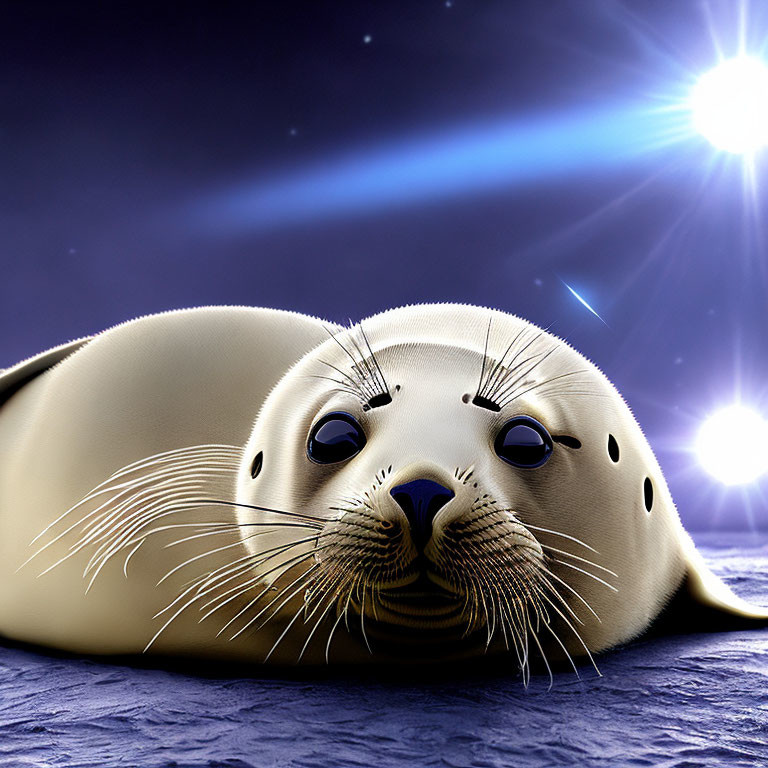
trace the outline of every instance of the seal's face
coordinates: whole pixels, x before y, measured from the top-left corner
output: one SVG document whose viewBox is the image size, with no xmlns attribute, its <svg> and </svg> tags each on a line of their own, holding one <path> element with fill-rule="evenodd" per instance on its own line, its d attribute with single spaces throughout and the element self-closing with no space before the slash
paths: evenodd
<svg viewBox="0 0 768 768">
<path fill-rule="evenodd" d="M 682 566 L 665 542 L 664 529 L 674 525 L 677 517 L 655 460 L 625 404 L 596 368 L 561 341 L 519 319 L 485 310 L 438 306 L 422 312 L 417 325 L 409 308 L 383 314 L 329 340 L 288 373 L 266 402 L 249 441 L 237 484 L 241 522 L 280 523 L 271 537 L 244 538 L 268 582 L 294 568 L 277 595 L 301 598 L 300 610 L 361 637 L 369 646 L 395 654 L 397 646 L 424 647 L 449 655 L 499 647 L 513 651 L 524 668 L 533 647 L 567 653 L 595 651 L 629 638 L 647 625 L 682 578 Z M 601 622 L 605 613 L 621 621 Z"/>
</svg>

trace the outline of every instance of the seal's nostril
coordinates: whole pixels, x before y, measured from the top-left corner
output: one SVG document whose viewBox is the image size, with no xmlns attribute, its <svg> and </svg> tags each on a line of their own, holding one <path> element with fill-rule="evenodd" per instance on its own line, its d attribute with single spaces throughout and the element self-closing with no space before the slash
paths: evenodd
<svg viewBox="0 0 768 768">
<path fill-rule="evenodd" d="M 399 485 L 391 489 L 390 494 L 404 512 L 410 524 L 412 538 L 418 550 L 423 550 L 431 535 L 433 518 L 442 507 L 455 496 L 454 492 L 436 482 L 426 479 L 418 479 L 408 483 Z"/>
</svg>

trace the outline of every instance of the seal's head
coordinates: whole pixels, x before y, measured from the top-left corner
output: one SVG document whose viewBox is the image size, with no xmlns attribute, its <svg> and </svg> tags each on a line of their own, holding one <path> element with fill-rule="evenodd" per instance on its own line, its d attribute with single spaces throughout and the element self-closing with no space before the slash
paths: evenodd
<svg viewBox="0 0 768 768">
<path fill-rule="evenodd" d="M 609 381 L 594 365 L 558 338 L 515 316 L 470 305 L 418 305 L 383 312 L 331 337 L 288 371 L 263 405 L 247 445 L 236 484 L 243 538 L 261 574 L 283 600 L 299 599 L 301 611 L 355 636 L 384 655 L 422 648 L 442 658 L 508 647 L 525 667 L 530 653 L 573 655 L 599 651 L 631 639 L 644 631 L 681 589 L 711 607 L 742 616 L 760 617 L 706 572 L 681 525 L 660 468 L 630 410 Z M 276 523 L 271 537 L 248 535 L 250 524 Z"/>
</svg>

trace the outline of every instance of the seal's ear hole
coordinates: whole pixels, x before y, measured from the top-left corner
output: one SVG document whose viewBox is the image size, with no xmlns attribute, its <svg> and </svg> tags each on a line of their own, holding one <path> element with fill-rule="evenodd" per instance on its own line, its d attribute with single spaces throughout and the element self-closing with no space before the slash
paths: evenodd
<svg viewBox="0 0 768 768">
<path fill-rule="evenodd" d="M 609 456 L 614 463 L 618 463 L 620 456 L 619 447 L 617 442 L 615 438 L 612 434 L 608 434 L 608 442 L 607 444 Z"/>
<path fill-rule="evenodd" d="M 577 438 L 567 435 L 552 435 L 553 442 L 554 441 L 572 449 L 579 449 L 583 446 Z"/>
<path fill-rule="evenodd" d="M 653 505 L 653 497 L 654 495 L 652 482 L 650 478 L 646 477 L 644 481 L 644 499 L 645 507 L 648 513 L 650 513 Z"/>
<path fill-rule="evenodd" d="M 254 479 L 258 476 L 261 471 L 263 464 L 263 452 L 260 451 L 255 457 L 252 463 L 251 468 L 251 475 Z"/>
<path fill-rule="evenodd" d="M 468 392 L 462 396 L 462 402 L 466 404 L 470 402 L 471 396 Z"/>
</svg>

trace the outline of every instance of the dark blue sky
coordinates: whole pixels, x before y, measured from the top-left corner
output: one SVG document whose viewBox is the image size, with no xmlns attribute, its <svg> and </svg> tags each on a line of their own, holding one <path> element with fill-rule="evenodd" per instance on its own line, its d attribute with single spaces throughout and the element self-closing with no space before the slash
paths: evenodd
<svg viewBox="0 0 768 768">
<path fill-rule="evenodd" d="M 768 509 L 759 486 L 725 492 L 703 474 L 689 448 L 705 414 L 733 401 L 737 384 L 743 400 L 768 413 L 768 302 L 760 178 L 766 163 L 755 165 L 756 190 L 745 185 L 743 164 L 718 154 L 701 138 L 680 131 L 679 104 L 698 75 L 717 62 L 713 33 L 727 55 L 738 51 L 739 2 L 532 2 L 440 0 L 377 3 L 277 2 L 95 3 L 15 3 L 0 9 L 0 366 L 140 314 L 200 304 L 250 304 L 295 309 L 337 320 L 356 319 L 393 305 L 442 299 L 492 305 L 551 327 L 606 370 L 630 403 L 659 455 L 685 522 L 693 528 L 768 526 Z M 768 41 L 768 12 L 754 4 L 745 27 L 748 47 L 758 50 Z M 603 325 L 566 291 L 563 279 L 580 291 L 607 322 Z M 646 108 L 655 122 L 646 142 L 644 121 L 628 124 Z"/>
</svg>

